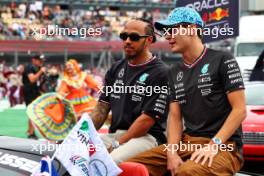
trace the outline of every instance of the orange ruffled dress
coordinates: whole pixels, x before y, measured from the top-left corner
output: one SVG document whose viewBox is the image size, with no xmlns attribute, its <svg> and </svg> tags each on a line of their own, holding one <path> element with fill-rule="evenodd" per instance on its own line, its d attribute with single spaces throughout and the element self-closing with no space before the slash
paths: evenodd
<svg viewBox="0 0 264 176">
<path fill-rule="evenodd" d="M 79 117 L 85 112 L 91 112 L 95 106 L 97 102 L 87 91 L 87 87 L 91 88 L 97 91 L 99 90 L 98 86 L 99 84 L 93 79 L 91 75 L 87 75 L 86 73 L 82 72 L 81 71 L 79 75 L 78 73 L 78 77 L 73 77 L 65 76 L 64 74 L 64 77 L 58 90 L 58 94 L 64 97 L 70 101 L 74 108 L 77 117 Z"/>
</svg>

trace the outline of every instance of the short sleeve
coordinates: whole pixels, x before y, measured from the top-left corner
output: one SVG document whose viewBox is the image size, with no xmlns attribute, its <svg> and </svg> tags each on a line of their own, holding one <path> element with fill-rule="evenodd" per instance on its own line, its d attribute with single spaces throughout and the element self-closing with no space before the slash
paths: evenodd
<svg viewBox="0 0 264 176">
<path fill-rule="evenodd" d="M 228 93 L 236 90 L 243 89 L 244 89 L 244 84 L 240 69 L 238 64 L 236 60 L 232 55 L 228 54 L 227 54 L 223 56 L 220 65 L 220 75 L 222 83 L 227 94 Z"/>
<path fill-rule="evenodd" d="M 167 73 L 163 73 L 161 76 L 159 73 L 159 76 L 154 78 L 153 79 L 148 85 L 147 89 L 152 90 L 152 95 L 150 96 L 145 95 L 144 101 L 143 104 L 142 112 L 148 115 L 156 120 L 167 118 L 168 106 L 169 101 L 168 96 L 168 83 L 169 85 L 168 75 Z"/>
<path fill-rule="evenodd" d="M 30 65 L 28 65 L 25 67 L 24 74 L 27 76 L 32 73 L 34 74 L 34 70 L 32 66 Z"/>
<path fill-rule="evenodd" d="M 99 99 L 99 101 L 103 102 L 110 103 L 110 94 L 105 92 L 107 91 L 106 90 L 107 86 L 112 86 L 111 72 L 112 71 L 108 70 L 105 76 L 104 80 L 104 84 L 102 88 L 101 90 L 100 88 L 100 94 L 101 92 Z"/>
</svg>

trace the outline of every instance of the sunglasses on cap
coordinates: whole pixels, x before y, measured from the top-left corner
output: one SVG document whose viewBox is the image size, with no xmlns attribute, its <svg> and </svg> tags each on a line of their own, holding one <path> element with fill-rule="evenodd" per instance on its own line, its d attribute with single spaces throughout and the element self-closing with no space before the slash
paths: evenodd
<svg viewBox="0 0 264 176">
<path fill-rule="evenodd" d="M 142 38 L 148 37 L 151 35 L 140 35 L 136 33 L 132 33 L 128 34 L 127 32 L 123 32 L 119 34 L 121 35 L 119 36 L 121 40 L 126 41 L 128 37 L 129 38 L 130 38 L 131 41 L 138 41 Z"/>
</svg>

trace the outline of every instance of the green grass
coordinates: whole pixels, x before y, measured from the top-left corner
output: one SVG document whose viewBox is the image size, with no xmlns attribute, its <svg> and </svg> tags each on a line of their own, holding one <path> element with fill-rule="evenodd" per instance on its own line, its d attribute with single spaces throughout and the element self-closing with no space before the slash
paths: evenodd
<svg viewBox="0 0 264 176">
<path fill-rule="evenodd" d="M 9 108 L 2 111 L 0 111 L 0 135 L 10 136 L 14 137 L 27 138 L 27 132 L 26 134 L 28 123 L 28 118 L 26 114 L 26 109 L 15 109 Z M 40 136 L 39 133 L 36 131 L 37 136 L 41 137 Z"/>
</svg>

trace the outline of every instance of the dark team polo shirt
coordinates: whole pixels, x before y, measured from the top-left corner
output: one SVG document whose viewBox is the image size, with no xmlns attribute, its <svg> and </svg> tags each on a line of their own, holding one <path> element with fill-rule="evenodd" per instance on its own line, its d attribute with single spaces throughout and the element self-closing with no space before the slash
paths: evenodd
<svg viewBox="0 0 264 176">
<path fill-rule="evenodd" d="M 244 86 L 240 70 L 236 61 L 233 56 L 225 52 L 205 48 L 200 56 L 192 65 L 188 65 L 182 62 L 180 62 L 172 67 L 170 74 L 174 86 L 170 86 L 171 89 L 170 94 L 171 101 L 177 101 L 179 102 L 185 125 L 185 132 L 190 135 L 207 137 L 211 138 L 215 136 L 229 115 L 232 109 L 227 97 L 227 93 L 244 88 Z M 242 145 L 241 138 L 241 126 L 233 135 L 230 140 L 236 141 L 240 146 Z"/>
<path fill-rule="evenodd" d="M 169 99 L 168 94 L 168 67 L 159 59 L 154 57 L 149 62 L 141 65 L 130 65 L 127 60 L 121 60 L 114 64 L 106 74 L 105 79 L 105 86 L 101 95 L 98 101 L 106 102 L 110 104 L 112 112 L 112 122 L 110 128 L 110 132 L 112 133 L 119 129 L 128 130 L 134 121 L 143 113 L 144 113 L 155 119 L 155 123 L 148 133 L 155 137 L 159 143 L 166 143 L 166 138 L 164 134 L 168 112 L 168 103 Z M 116 92 L 107 93 L 105 90 L 116 87 Z M 123 91 L 119 90 L 123 87 Z"/>
<path fill-rule="evenodd" d="M 24 89 L 24 93 L 26 105 L 30 104 L 30 103 L 40 95 L 39 86 L 38 88 L 37 82 L 33 83 L 31 83 L 28 77 L 28 75 L 32 73 L 35 74 L 39 71 L 39 68 L 31 64 L 30 64 L 26 66 L 22 76 L 23 87 Z"/>
</svg>

